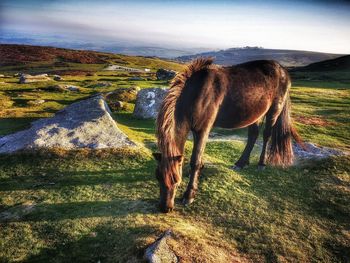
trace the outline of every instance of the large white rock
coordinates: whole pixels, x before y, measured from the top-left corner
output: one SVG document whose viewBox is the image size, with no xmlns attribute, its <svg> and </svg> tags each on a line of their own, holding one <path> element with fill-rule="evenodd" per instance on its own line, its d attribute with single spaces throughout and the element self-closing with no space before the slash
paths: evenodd
<svg viewBox="0 0 350 263">
<path fill-rule="evenodd" d="M 133 113 L 135 117 L 145 119 L 150 119 L 148 118 L 154 119 L 157 117 L 160 106 L 164 98 L 168 91 L 168 89 L 164 88 L 149 88 L 147 89 L 143 89 L 138 92 L 135 105 L 134 111 Z"/>
<path fill-rule="evenodd" d="M 109 108 L 101 95 L 77 102 L 76 102 L 58 112 L 51 118 L 40 119 L 32 123 L 29 129 L 5 136 L 0 139 L 0 153 L 11 153 L 20 150 L 46 148 L 76 149 L 81 148 L 99 149 L 110 148 L 118 148 L 132 146 L 136 145 L 118 128 L 116 123 L 111 116 Z"/>
</svg>

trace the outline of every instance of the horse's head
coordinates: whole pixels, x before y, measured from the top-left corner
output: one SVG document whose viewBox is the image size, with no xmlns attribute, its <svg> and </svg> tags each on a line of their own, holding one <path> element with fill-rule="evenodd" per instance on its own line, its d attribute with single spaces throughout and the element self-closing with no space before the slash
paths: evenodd
<svg viewBox="0 0 350 263">
<path fill-rule="evenodd" d="M 158 164 L 156 170 L 156 177 L 159 182 L 160 190 L 160 207 L 161 211 L 166 213 L 172 211 L 174 207 L 174 203 L 176 192 L 177 186 L 180 184 L 182 176 L 182 169 L 183 157 L 182 155 L 173 157 L 164 157 L 159 153 L 154 153 L 153 156 L 157 160 Z"/>
</svg>

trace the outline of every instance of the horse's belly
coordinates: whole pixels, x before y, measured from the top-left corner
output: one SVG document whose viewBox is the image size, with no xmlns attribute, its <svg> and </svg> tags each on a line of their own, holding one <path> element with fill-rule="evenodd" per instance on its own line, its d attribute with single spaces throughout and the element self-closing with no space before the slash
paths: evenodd
<svg viewBox="0 0 350 263">
<path fill-rule="evenodd" d="M 256 122 L 264 116 L 269 109 L 271 105 L 270 100 L 262 98 L 263 99 L 250 103 L 227 102 L 223 104 L 219 111 L 214 125 L 217 127 L 228 128 L 243 128 L 248 126 Z"/>
</svg>

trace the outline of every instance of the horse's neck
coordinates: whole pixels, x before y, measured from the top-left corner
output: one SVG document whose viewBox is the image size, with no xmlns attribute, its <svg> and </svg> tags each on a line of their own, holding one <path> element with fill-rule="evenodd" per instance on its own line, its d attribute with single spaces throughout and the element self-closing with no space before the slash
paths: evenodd
<svg viewBox="0 0 350 263">
<path fill-rule="evenodd" d="M 187 138 L 189 131 L 188 125 L 186 123 L 182 123 L 175 126 L 175 131 L 170 141 L 166 145 L 169 156 L 174 156 L 183 155 L 184 153 L 184 148 Z"/>
</svg>

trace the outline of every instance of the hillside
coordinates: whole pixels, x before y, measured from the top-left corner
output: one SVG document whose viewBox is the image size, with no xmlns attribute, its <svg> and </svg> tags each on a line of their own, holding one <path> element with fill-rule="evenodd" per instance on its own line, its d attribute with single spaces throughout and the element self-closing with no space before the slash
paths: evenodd
<svg viewBox="0 0 350 263">
<path fill-rule="evenodd" d="M 316 71 L 320 72 L 325 71 L 349 71 L 350 73 L 350 55 L 345 55 L 347 56 L 344 56 L 333 59 L 323 61 L 310 64 L 304 67 L 296 69 L 298 71 Z"/>
<path fill-rule="evenodd" d="M 308 81 L 318 82 L 329 81 L 337 82 L 341 84 L 350 84 L 350 56 L 348 55 L 337 58 L 314 63 L 308 65 L 303 67 L 298 67 L 290 69 L 290 73 L 294 82 L 299 80 L 303 81 L 307 80 Z M 323 85 L 320 82 L 319 85 Z"/>
<path fill-rule="evenodd" d="M 254 47 L 247 47 L 245 48 L 232 48 L 224 50 L 217 51 L 200 53 L 195 55 L 187 56 L 183 56 L 176 58 L 180 61 L 189 61 L 198 56 L 211 57 L 215 57 L 215 63 L 222 65 L 232 65 L 242 63 L 253 60 L 270 59 L 277 60 L 283 65 L 287 67 L 296 67 L 305 66 L 315 62 L 331 59 L 341 56 L 341 55 L 325 53 L 305 51 L 289 50 L 270 49 L 266 49 Z"/>
<path fill-rule="evenodd" d="M 76 50 L 50 47 L 8 44 L 0 44 L 0 55 L 1 59 L 0 64 L 0 70 L 6 72 L 21 71 L 19 72 L 38 73 L 42 72 L 44 73 L 66 71 L 76 70 L 86 72 L 100 70 L 104 68 L 108 64 L 116 64 L 130 67 L 151 68 L 149 69 L 165 68 L 170 69 L 179 70 L 183 67 L 177 62 L 153 57 L 131 56 L 116 54 L 82 50 Z"/>
</svg>

